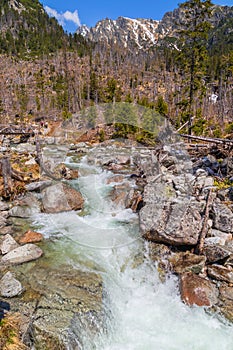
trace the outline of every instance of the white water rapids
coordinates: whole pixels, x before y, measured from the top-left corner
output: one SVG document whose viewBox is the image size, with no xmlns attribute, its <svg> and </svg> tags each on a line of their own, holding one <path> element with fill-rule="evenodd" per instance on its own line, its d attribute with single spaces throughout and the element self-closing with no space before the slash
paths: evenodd
<svg viewBox="0 0 233 350">
<path fill-rule="evenodd" d="M 66 259 L 74 265 L 89 269 L 101 274 L 104 282 L 104 287 L 107 295 L 103 305 L 106 316 L 106 332 L 102 332 L 92 339 L 83 331 L 83 350 L 233 350 L 233 327 L 213 315 L 209 315 L 200 307 L 188 307 L 181 302 L 178 289 L 178 280 L 174 277 L 170 277 L 164 284 L 160 281 L 155 264 L 151 262 L 147 255 L 147 250 L 139 236 L 137 217 L 131 210 L 117 207 L 108 199 L 108 192 L 112 185 L 106 185 L 106 179 L 113 174 L 89 165 L 84 160 L 79 165 L 80 178 L 74 181 L 74 185 L 78 187 L 86 200 L 86 211 L 81 217 L 74 212 L 50 215 L 42 214 L 36 218 L 35 223 L 40 225 L 42 233 L 46 236 L 57 235 L 65 238 L 63 257 L 66 253 Z"/>
</svg>

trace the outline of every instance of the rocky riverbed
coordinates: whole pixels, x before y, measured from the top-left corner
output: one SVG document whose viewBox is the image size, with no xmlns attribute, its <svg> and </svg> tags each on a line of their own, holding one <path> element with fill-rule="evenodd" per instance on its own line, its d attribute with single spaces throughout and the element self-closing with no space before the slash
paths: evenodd
<svg viewBox="0 0 233 350">
<path fill-rule="evenodd" d="M 107 142 L 91 147 L 84 143 L 77 145 L 70 150 L 67 146 L 55 146 L 44 150 L 44 163 L 48 172 L 40 168 L 40 174 L 31 181 L 25 180 L 23 193 L 10 202 L 0 201 L 1 268 L 0 293 L 3 300 L 10 300 L 11 311 L 21 313 L 21 334 L 26 345 L 38 349 L 54 349 L 58 347 L 66 349 L 82 349 L 82 344 L 77 333 L 83 324 L 94 334 L 105 328 L 102 303 L 104 288 L 101 275 L 86 266 L 82 268 L 56 260 L 56 264 L 51 264 L 51 248 L 53 242 L 34 230 L 30 220 L 33 215 L 41 213 L 55 214 L 62 212 L 78 211 L 82 212 L 85 202 L 79 191 L 70 185 L 69 180 L 78 178 L 78 171 L 63 163 L 67 154 L 78 158 L 86 154 L 88 164 L 98 165 L 114 173 L 107 181 L 113 187 L 109 195 L 115 204 L 131 209 L 139 215 L 141 236 L 149 250 L 149 259 L 156 261 L 162 282 L 166 280 L 170 274 L 176 274 L 179 278 L 181 299 L 189 305 L 205 306 L 207 310 L 216 312 L 233 322 L 232 300 L 233 296 L 233 242 L 232 238 L 233 224 L 231 174 L 230 160 L 218 166 L 218 159 L 208 156 L 202 161 L 193 163 L 181 144 L 171 144 L 152 149 L 117 143 Z M 213 167 L 220 169 L 228 176 L 229 186 L 225 188 L 216 187 L 215 175 L 210 172 Z M 36 156 L 34 150 L 30 150 L 31 164 Z M 136 267 L 148 255 L 143 256 L 135 263 Z M 203 234 L 203 246 L 200 253 L 200 240 Z M 206 169 L 206 158 L 210 162 Z M 57 180 L 48 176 L 52 173 Z"/>
</svg>

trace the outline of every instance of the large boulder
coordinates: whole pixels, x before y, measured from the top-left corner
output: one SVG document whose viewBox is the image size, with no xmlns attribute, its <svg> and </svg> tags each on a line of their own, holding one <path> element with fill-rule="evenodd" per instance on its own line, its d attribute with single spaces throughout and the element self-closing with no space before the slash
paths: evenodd
<svg viewBox="0 0 233 350">
<path fill-rule="evenodd" d="M 24 315 L 28 315 L 27 324 L 25 328 L 25 338 L 33 341 L 33 348 L 40 350 L 48 349 L 52 350 L 59 349 L 81 349 L 87 346 L 86 340 L 81 338 L 84 331 L 90 333 L 90 338 L 94 337 L 97 332 L 103 331 L 103 306 L 102 301 L 103 289 L 101 276 L 95 273 L 80 271 L 69 265 L 48 266 L 48 262 L 42 259 L 36 264 L 27 265 L 27 274 L 24 267 L 16 269 L 20 279 L 25 287 L 26 291 L 23 296 L 11 301 L 11 311 L 18 311 Z M 33 319 L 30 315 L 33 314 Z"/>
<path fill-rule="evenodd" d="M 43 255 L 43 251 L 37 246 L 33 244 L 27 244 L 23 246 L 21 246 L 12 250 L 1 258 L 1 264 L 11 265 L 20 264 L 31 261 L 37 259 Z"/>
<path fill-rule="evenodd" d="M 144 189 L 143 200 L 144 206 L 140 211 L 139 215 L 140 221 L 140 229 L 143 236 L 148 240 L 176 245 L 196 245 L 198 240 L 202 225 L 202 218 L 200 213 L 203 209 L 203 202 L 197 202 L 192 196 L 192 181 L 193 177 L 192 174 L 188 173 L 177 175 L 166 173 L 160 174 L 152 176 L 147 178 L 148 183 Z"/>
<path fill-rule="evenodd" d="M 214 284 L 208 280 L 195 274 L 189 272 L 181 275 L 180 285 L 181 297 L 184 302 L 189 305 L 207 306 L 211 306 L 218 303 L 218 291 Z"/>
<path fill-rule="evenodd" d="M 198 209 L 192 204 L 183 200 L 183 201 L 162 203 L 151 205 L 147 205 L 141 209 L 139 216 L 140 218 L 140 228 L 144 238 L 151 241 L 171 244 L 176 245 L 188 245 L 192 246 L 197 244 L 202 225 L 202 219 Z"/>
<path fill-rule="evenodd" d="M 48 187 L 42 191 L 42 203 L 44 212 L 49 213 L 56 213 L 73 210 L 78 210 L 83 208 L 84 200 L 79 192 L 73 188 L 61 182 Z"/>
</svg>

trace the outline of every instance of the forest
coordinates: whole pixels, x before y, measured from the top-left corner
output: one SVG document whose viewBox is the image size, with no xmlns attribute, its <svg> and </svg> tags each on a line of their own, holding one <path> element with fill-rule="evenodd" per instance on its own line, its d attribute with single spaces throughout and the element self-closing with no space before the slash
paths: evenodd
<svg viewBox="0 0 233 350">
<path fill-rule="evenodd" d="M 232 106 L 233 102 L 232 92 L 233 80 L 233 9 L 214 5 L 208 0 L 189 0 L 179 5 L 178 17 L 174 19 L 175 35 L 164 37 L 160 44 L 145 50 L 127 49 L 116 43 L 110 44 L 104 41 L 92 42 L 77 33 L 73 35 L 66 33 L 54 18 L 49 18 L 39 1 L 25 0 L 18 1 L 19 8 L 10 7 L 9 1 L 5 0 L 0 4 L 0 114 L 1 122 L 15 122 L 15 116 L 20 115 L 22 119 L 27 120 L 40 116 L 51 118 L 69 119 L 72 115 L 89 107 L 93 112 L 98 104 L 124 102 L 145 107 L 152 111 L 150 116 L 140 123 L 139 127 L 151 126 L 151 119 L 158 114 L 166 116 L 176 128 L 186 132 L 190 134 L 215 137 L 229 137 L 233 132 Z M 94 127 L 97 122 L 96 113 L 92 112 L 90 125 Z"/>
</svg>

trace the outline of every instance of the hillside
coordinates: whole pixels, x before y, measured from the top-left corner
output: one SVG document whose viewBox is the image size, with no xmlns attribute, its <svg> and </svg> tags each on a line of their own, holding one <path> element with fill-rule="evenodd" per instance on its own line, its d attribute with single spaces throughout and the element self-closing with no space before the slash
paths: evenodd
<svg viewBox="0 0 233 350">
<path fill-rule="evenodd" d="M 0 5 L 0 52 L 2 53 L 0 63 L 0 118 L 3 123 L 6 119 L 15 123 L 15 114 L 28 119 L 37 117 L 60 118 L 67 119 L 73 114 L 93 104 L 117 102 L 133 102 L 165 113 L 177 128 L 188 120 L 190 113 L 195 117 L 193 132 L 199 135 L 206 134 L 216 136 L 229 133 L 233 129 L 232 106 L 233 63 L 232 44 L 232 22 L 233 8 L 225 6 L 213 6 L 209 22 L 212 26 L 209 32 L 208 40 L 197 40 L 197 44 L 201 43 L 203 49 L 208 48 L 207 52 L 203 51 L 204 59 L 199 61 L 195 69 L 196 75 L 193 81 L 192 112 L 189 104 L 190 73 L 187 69 L 189 65 L 191 46 L 186 43 L 180 44 L 181 28 L 187 32 L 187 28 L 184 24 L 185 15 L 181 7 L 171 12 L 166 13 L 161 21 L 120 17 L 116 20 L 106 19 L 97 23 L 94 28 L 81 27 L 75 35 L 67 35 L 54 18 L 49 18 L 39 1 L 27 0 L 4 0 Z M 218 96 L 214 101 L 211 96 Z"/>
<path fill-rule="evenodd" d="M 63 29 L 54 18 L 49 18 L 42 5 L 38 0 L 1 0 L 0 7 L 0 53 L 5 53 L 11 55 L 20 55 L 22 56 L 29 55 L 48 54 L 62 48 L 68 41 L 68 39 L 63 30 Z"/>
</svg>

